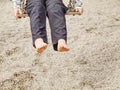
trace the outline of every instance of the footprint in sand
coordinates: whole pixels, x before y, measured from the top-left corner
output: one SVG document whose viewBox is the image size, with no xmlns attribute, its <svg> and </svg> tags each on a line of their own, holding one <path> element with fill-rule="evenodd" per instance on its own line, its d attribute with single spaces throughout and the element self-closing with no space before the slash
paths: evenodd
<svg viewBox="0 0 120 90">
<path fill-rule="evenodd" d="M 15 82 L 13 79 L 6 79 L 6 80 L 1 82 L 0 86 L 0 90 L 13 90 L 13 89 Z"/>
<path fill-rule="evenodd" d="M 6 50 L 5 54 L 7 55 L 5 56 L 10 56 L 17 52 L 19 52 L 21 50 L 20 47 L 15 47 L 9 50 Z"/>
<path fill-rule="evenodd" d="M 29 71 L 22 71 L 20 72 L 14 73 L 14 75 L 9 79 L 3 80 L 5 81 L 0 82 L 0 90 L 29 90 L 29 88 L 31 85 L 33 81 L 34 75 L 34 74 Z"/>
</svg>

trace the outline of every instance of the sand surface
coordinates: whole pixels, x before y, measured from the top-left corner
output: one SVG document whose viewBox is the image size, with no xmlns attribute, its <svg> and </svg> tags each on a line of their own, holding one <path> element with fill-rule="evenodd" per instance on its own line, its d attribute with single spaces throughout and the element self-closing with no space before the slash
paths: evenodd
<svg viewBox="0 0 120 90">
<path fill-rule="evenodd" d="M 49 24 L 47 20 L 47 27 L 49 44 L 47 49 L 41 54 L 38 54 L 32 46 L 31 33 L 30 31 L 29 18 L 22 19 L 17 21 L 13 16 L 12 5 L 11 1 L 4 0 L 0 0 L 0 90 L 120 90 L 120 0 L 84 0 L 84 14 L 81 16 L 66 16 L 67 25 L 68 33 L 68 45 L 71 49 L 68 53 L 63 53 L 55 52 L 52 47 Z M 64 0 L 64 1 L 66 5 L 67 0 Z"/>
</svg>

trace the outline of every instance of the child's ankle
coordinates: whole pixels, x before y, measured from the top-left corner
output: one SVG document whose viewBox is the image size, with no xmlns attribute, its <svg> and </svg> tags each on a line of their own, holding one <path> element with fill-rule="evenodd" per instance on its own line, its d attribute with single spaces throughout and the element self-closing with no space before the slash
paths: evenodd
<svg viewBox="0 0 120 90">
<path fill-rule="evenodd" d="M 58 42 L 58 43 L 62 43 L 60 42 L 65 43 L 67 42 L 63 39 L 59 39 Z"/>
<path fill-rule="evenodd" d="M 36 42 L 44 42 L 42 38 L 39 38 L 34 41 Z"/>
</svg>

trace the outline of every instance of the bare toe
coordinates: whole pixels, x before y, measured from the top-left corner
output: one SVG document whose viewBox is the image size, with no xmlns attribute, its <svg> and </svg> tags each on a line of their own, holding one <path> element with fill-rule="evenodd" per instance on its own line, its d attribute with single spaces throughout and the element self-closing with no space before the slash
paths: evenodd
<svg viewBox="0 0 120 90">
<path fill-rule="evenodd" d="M 39 40 L 38 38 L 35 42 L 35 44 L 37 51 L 37 52 L 41 53 L 47 48 L 47 44 L 45 43 L 44 42 L 40 37 Z"/>
<path fill-rule="evenodd" d="M 58 42 L 58 51 L 61 52 L 69 51 L 69 49 L 64 39 L 60 39 Z"/>
<path fill-rule="evenodd" d="M 62 46 L 61 45 L 58 49 L 59 52 L 62 52 L 69 51 L 69 48 Z"/>
<path fill-rule="evenodd" d="M 37 48 L 37 52 L 40 53 L 41 53 L 47 48 L 47 44 L 46 44 L 42 45 L 42 46 Z"/>
</svg>

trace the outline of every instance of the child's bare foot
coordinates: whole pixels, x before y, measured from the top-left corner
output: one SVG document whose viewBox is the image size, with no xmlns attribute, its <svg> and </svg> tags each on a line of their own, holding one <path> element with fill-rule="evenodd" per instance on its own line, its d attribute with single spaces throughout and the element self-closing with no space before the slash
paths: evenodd
<svg viewBox="0 0 120 90">
<path fill-rule="evenodd" d="M 75 9 L 75 11 L 80 13 L 78 14 L 81 15 L 83 14 L 83 8 L 81 7 L 79 7 Z"/>
<path fill-rule="evenodd" d="M 23 14 L 22 10 L 18 8 L 15 8 L 14 10 L 14 14 L 16 18 L 17 19 L 19 19 L 23 17 L 19 16 L 19 14 Z"/>
<path fill-rule="evenodd" d="M 47 47 L 47 43 L 44 43 L 43 39 L 40 38 L 35 41 L 35 45 L 37 50 L 37 52 L 42 53 Z"/>
<path fill-rule="evenodd" d="M 59 39 L 58 42 L 58 51 L 60 52 L 69 51 L 69 49 L 64 39 Z"/>
</svg>

